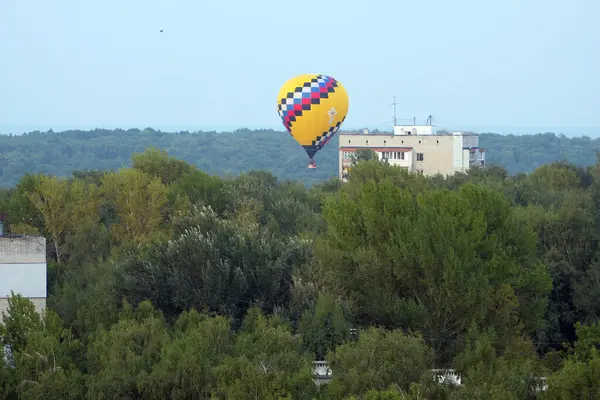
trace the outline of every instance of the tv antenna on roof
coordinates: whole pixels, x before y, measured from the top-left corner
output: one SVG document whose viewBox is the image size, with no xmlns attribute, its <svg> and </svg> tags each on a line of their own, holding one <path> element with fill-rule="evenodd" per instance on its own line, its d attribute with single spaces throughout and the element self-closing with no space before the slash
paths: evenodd
<svg viewBox="0 0 600 400">
<path fill-rule="evenodd" d="M 433 124 L 433 116 L 431 115 L 429 115 L 425 124 L 425 125 L 432 126 Z"/>
<path fill-rule="evenodd" d="M 396 96 L 393 97 L 394 101 L 389 105 L 393 105 L 393 121 L 395 127 L 397 125 L 396 116 Z"/>
</svg>

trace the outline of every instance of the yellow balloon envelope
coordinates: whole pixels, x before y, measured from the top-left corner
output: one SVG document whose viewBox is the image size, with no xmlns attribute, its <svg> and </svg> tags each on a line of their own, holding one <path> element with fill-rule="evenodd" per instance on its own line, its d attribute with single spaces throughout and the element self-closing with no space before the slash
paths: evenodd
<svg viewBox="0 0 600 400">
<path fill-rule="evenodd" d="M 349 99 L 345 89 L 334 77 L 318 74 L 304 74 L 288 80 L 280 89 L 278 101 L 278 112 L 287 131 L 306 151 L 310 159 L 309 168 L 316 168 L 313 157 L 339 130 L 347 115 L 349 107 Z"/>
</svg>

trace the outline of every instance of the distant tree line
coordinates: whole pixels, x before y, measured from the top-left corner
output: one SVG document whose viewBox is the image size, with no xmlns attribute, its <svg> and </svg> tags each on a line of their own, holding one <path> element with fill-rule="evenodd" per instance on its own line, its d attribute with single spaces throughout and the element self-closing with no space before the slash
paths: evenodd
<svg viewBox="0 0 600 400">
<path fill-rule="evenodd" d="M 316 157 L 318 168 L 314 170 L 306 170 L 306 153 L 286 132 L 269 130 L 254 130 L 242 129 L 229 133 L 206 132 L 183 132 L 169 133 L 147 128 L 146 129 L 112 130 L 97 129 L 86 131 L 75 130 L 60 132 L 32 132 L 21 135 L 0 135 L 0 187 L 8 188 L 13 186 L 26 174 L 44 173 L 64 177 L 70 176 L 73 170 L 113 170 L 131 166 L 130 155 L 152 147 L 165 150 L 172 156 L 187 162 L 210 174 L 214 173 L 220 176 L 238 175 L 253 170 L 267 170 L 282 180 L 296 180 L 309 185 L 325 181 L 337 175 L 338 161 L 337 149 L 339 136 L 334 137 Z M 567 161 L 579 166 L 592 165 L 595 161 L 595 152 L 600 146 L 600 139 L 593 140 L 588 137 L 569 138 L 551 133 L 518 136 L 490 134 L 480 135 L 480 145 L 487 150 L 487 163 L 504 166 L 510 174 L 529 173 L 539 166 L 558 161 Z"/>
</svg>

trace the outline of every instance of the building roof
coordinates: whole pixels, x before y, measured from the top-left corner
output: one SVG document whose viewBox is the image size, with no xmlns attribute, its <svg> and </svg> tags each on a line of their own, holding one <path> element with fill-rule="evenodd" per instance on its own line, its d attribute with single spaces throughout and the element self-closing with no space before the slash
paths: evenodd
<svg viewBox="0 0 600 400">
<path fill-rule="evenodd" d="M 395 134 L 392 132 L 381 132 L 365 134 L 365 133 L 341 132 L 339 132 L 338 135 L 349 136 L 390 136 L 395 137 L 424 136 L 428 137 L 435 136 L 454 136 L 453 132 L 433 132 L 430 134 L 419 134 L 401 135 Z M 462 132 L 462 136 L 479 136 L 479 133 L 469 132 Z"/>
<path fill-rule="evenodd" d="M 362 150 L 367 149 L 377 151 L 405 151 L 403 152 L 409 151 L 414 149 L 410 146 L 404 146 L 400 147 L 396 146 L 389 146 L 373 145 L 371 146 L 367 145 L 364 146 L 342 146 L 338 149 L 342 150 L 346 150 L 350 151 L 357 150 Z"/>
<path fill-rule="evenodd" d="M 5 233 L 0 235 L 0 240 L 5 239 L 10 239 L 29 238 L 39 238 L 43 237 L 43 235 L 25 234 L 12 234 L 14 233 L 7 234 Z"/>
</svg>

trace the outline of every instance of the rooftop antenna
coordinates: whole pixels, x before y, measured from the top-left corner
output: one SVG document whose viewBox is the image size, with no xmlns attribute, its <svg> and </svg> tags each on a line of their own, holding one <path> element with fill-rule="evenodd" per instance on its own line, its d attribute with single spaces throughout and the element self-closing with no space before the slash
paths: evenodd
<svg viewBox="0 0 600 400">
<path fill-rule="evenodd" d="M 426 125 L 432 126 L 433 120 L 433 116 L 431 115 L 428 116 L 425 126 Z"/>
<path fill-rule="evenodd" d="M 397 126 L 396 119 L 396 96 L 393 97 L 394 101 L 389 105 L 393 105 L 394 109 L 393 107 L 394 112 L 393 117 L 394 126 Z"/>
</svg>

